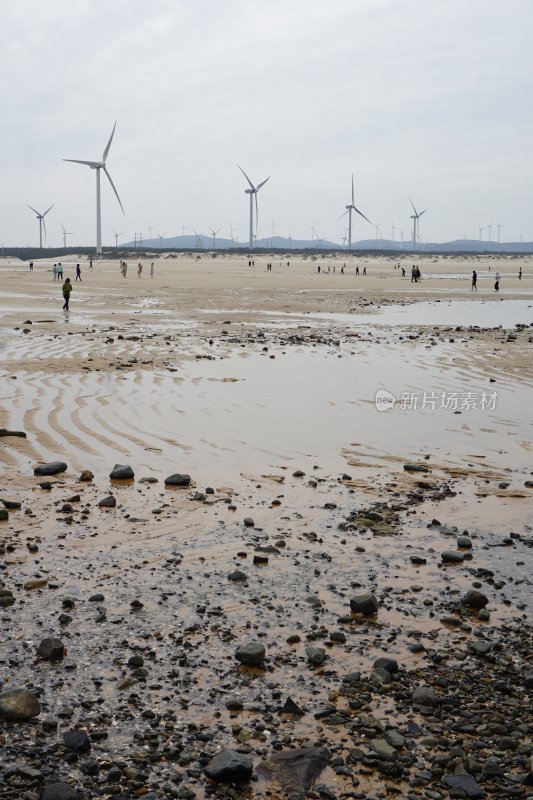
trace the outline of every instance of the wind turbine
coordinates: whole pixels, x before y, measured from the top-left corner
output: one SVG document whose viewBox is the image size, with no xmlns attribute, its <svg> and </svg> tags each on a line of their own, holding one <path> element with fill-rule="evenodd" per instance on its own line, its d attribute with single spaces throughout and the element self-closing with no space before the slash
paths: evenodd
<svg viewBox="0 0 533 800">
<path fill-rule="evenodd" d="M 258 214 L 258 208 L 257 193 L 269 179 L 269 177 L 254 187 L 254 185 L 241 167 L 237 165 L 245 177 L 249 184 L 250 188 L 245 190 L 245 193 L 250 195 L 250 212 L 249 235 L 249 246 L 252 250 L 254 246 L 254 236 L 253 213 L 254 197 L 255 195 L 256 218 L 256 234 L 257 236 Z"/>
<path fill-rule="evenodd" d="M 68 235 L 72 235 L 72 232 L 67 232 L 64 227 L 62 223 L 61 225 L 62 229 L 63 245 L 63 247 L 65 250 L 67 246 L 66 242 L 66 238 Z"/>
<path fill-rule="evenodd" d="M 220 229 L 217 229 L 216 231 L 212 228 L 210 226 L 210 230 L 212 234 L 213 244 L 213 249 L 217 248 L 216 247 L 216 236 L 220 231 Z"/>
<path fill-rule="evenodd" d="M 104 151 L 101 161 L 93 161 L 69 159 L 63 159 L 63 160 L 88 166 L 92 169 L 96 170 L 96 239 L 97 237 L 96 251 L 98 254 L 102 253 L 101 230 L 101 209 L 100 186 L 100 173 L 102 169 L 107 177 L 116 196 L 123 213 L 124 211 L 120 198 L 106 166 L 106 162 L 113 138 L 116 127 L 116 121 L 115 123 L 110 138 Z"/>
<path fill-rule="evenodd" d="M 349 218 L 348 223 L 348 250 L 351 250 L 352 244 L 352 211 L 356 212 L 368 222 L 371 224 L 367 217 L 358 209 L 354 206 L 354 184 L 353 175 L 352 173 L 351 192 L 351 204 L 345 206 L 346 210 L 339 218 L 340 219 L 347 214 Z"/>
<path fill-rule="evenodd" d="M 410 218 L 413 219 L 413 250 L 417 249 L 416 248 L 416 243 L 419 238 L 419 218 L 427 211 L 424 210 L 418 213 L 411 199 L 409 197 L 414 213 Z"/>
<path fill-rule="evenodd" d="M 481 226 L 478 225 L 479 237 L 479 241 L 482 241 L 482 234 L 485 228 Z"/>
<path fill-rule="evenodd" d="M 40 245 L 40 249 L 42 249 L 42 232 L 44 228 L 45 239 L 46 241 L 46 229 L 45 225 L 44 218 L 49 212 L 53 208 L 52 204 L 45 212 L 41 213 L 32 207 L 27 204 L 27 207 L 31 209 L 37 216 L 39 223 L 39 231 Z"/>
<path fill-rule="evenodd" d="M 158 234 L 160 248 L 158 249 L 162 249 L 163 247 L 162 242 L 166 234 L 166 232 L 162 233 L 164 234 Z"/>
<path fill-rule="evenodd" d="M 115 236 L 115 247 L 118 248 L 118 238 L 120 235 L 124 235 L 121 233 L 117 233 L 115 229 L 113 227 L 113 231 Z"/>
<path fill-rule="evenodd" d="M 498 235 L 497 240 L 499 244 L 500 241 L 500 231 L 502 227 L 502 224 L 500 223 L 498 223 L 497 227 L 498 231 Z"/>
</svg>

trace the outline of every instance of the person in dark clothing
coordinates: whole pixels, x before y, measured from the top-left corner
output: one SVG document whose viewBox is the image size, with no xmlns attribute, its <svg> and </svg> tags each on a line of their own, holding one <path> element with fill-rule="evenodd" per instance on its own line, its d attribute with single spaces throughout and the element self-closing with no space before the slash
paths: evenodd
<svg viewBox="0 0 533 800">
<path fill-rule="evenodd" d="M 64 300 L 63 310 L 68 311 L 69 309 L 69 304 L 70 296 L 72 289 L 72 285 L 70 280 L 71 279 L 67 277 L 62 287 L 62 292 Z"/>
</svg>

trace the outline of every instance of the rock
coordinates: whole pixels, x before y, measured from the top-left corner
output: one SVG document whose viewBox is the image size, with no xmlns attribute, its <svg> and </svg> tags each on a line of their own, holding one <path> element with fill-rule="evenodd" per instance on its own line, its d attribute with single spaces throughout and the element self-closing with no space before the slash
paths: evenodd
<svg viewBox="0 0 533 800">
<path fill-rule="evenodd" d="M 524 486 L 527 488 L 533 488 L 533 481 L 531 480 L 527 480 L 524 482 Z"/>
<path fill-rule="evenodd" d="M 462 605 L 478 610 L 483 608 L 487 605 L 489 601 L 487 597 L 482 593 L 476 590 L 469 590 L 464 597 L 462 601 Z"/>
<path fill-rule="evenodd" d="M 374 595 L 368 592 L 364 592 L 358 595 L 357 595 L 350 599 L 350 607 L 352 612 L 357 613 L 361 613 L 367 616 L 377 615 L 378 611 L 378 604 Z"/>
<path fill-rule="evenodd" d="M 531 673 L 526 674 L 524 681 L 524 687 L 528 689 L 533 689 L 533 672 L 529 672 Z"/>
<path fill-rule="evenodd" d="M 468 644 L 468 650 L 476 655 L 483 656 L 490 652 L 492 648 L 492 644 L 488 642 L 481 640 L 476 640 Z"/>
<path fill-rule="evenodd" d="M 63 782 L 59 782 L 45 786 L 42 791 L 41 800 L 78 800 L 79 796 L 78 792 L 69 785 Z"/>
<path fill-rule="evenodd" d="M 245 519 L 244 517 L 243 523 L 245 527 L 254 527 L 254 520 L 250 517 L 246 517 Z"/>
<path fill-rule="evenodd" d="M 300 478 L 305 476 L 305 472 L 301 471 L 303 470 L 298 469 L 293 473 L 293 477 Z"/>
<path fill-rule="evenodd" d="M 293 701 L 291 697 L 288 697 L 283 706 L 280 710 L 280 713 L 290 714 L 296 716 L 304 716 L 305 712 Z"/>
<path fill-rule="evenodd" d="M 11 510 L 18 510 L 22 507 L 22 503 L 17 501 L 13 501 L 2 499 L 2 503 L 6 509 Z"/>
<path fill-rule="evenodd" d="M 272 755 L 258 766 L 257 773 L 268 780 L 274 779 L 289 798 L 302 798 L 306 796 L 320 774 L 328 764 L 330 760 L 330 755 L 327 749 L 323 747 L 309 747 L 305 748 L 285 750 Z"/>
<path fill-rule="evenodd" d="M 431 470 L 427 466 L 419 464 L 408 463 L 403 465 L 403 469 L 406 471 L 413 472 L 429 473 Z"/>
<path fill-rule="evenodd" d="M 63 659 L 65 650 L 63 642 L 56 638 L 49 637 L 42 640 L 37 650 L 37 656 L 47 661 L 59 661 Z"/>
<path fill-rule="evenodd" d="M 86 753 L 91 750 L 91 742 L 87 734 L 81 730 L 72 730 L 64 733 L 63 740 L 66 747 L 78 755 Z"/>
<path fill-rule="evenodd" d="M 248 666 L 261 666 L 265 658 L 266 653 L 265 648 L 263 645 L 257 642 L 251 642 L 236 649 L 235 654 L 235 658 L 242 664 Z"/>
<path fill-rule="evenodd" d="M 447 775 L 443 777 L 443 783 L 451 789 L 461 789 L 468 798 L 480 798 L 484 797 L 484 793 L 481 790 L 474 777 L 469 774 L 462 774 L 460 775 Z"/>
<path fill-rule="evenodd" d="M 112 508 L 116 507 L 117 503 L 116 499 L 114 496 L 110 495 L 98 502 L 98 507 L 108 508 Z"/>
<path fill-rule="evenodd" d="M 441 553 L 441 558 L 444 563 L 463 563 L 465 556 L 461 552 L 448 550 Z"/>
<path fill-rule="evenodd" d="M 165 479 L 165 485 L 173 486 L 186 487 L 190 485 L 191 481 L 191 477 L 186 474 L 175 473 L 171 475 Z"/>
<path fill-rule="evenodd" d="M 312 666 L 318 666 L 322 665 L 326 657 L 326 652 L 324 648 L 312 646 L 307 646 L 305 650 L 308 661 L 310 662 Z"/>
<path fill-rule="evenodd" d="M 374 669 L 370 679 L 373 685 L 378 687 L 384 685 L 390 684 L 392 681 L 392 675 L 384 668 L 379 667 Z"/>
<path fill-rule="evenodd" d="M 38 579 L 34 579 L 27 581 L 24 585 L 24 590 L 29 591 L 36 589 L 43 588 L 47 586 L 48 580 L 45 578 Z"/>
<path fill-rule="evenodd" d="M 438 704 L 438 697 L 435 692 L 431 687 L 423 686 L 417 686 L 412 693 L 412 700 L 413 704 L 425 706 L 433 706 Z"/>
<path fill-rule="evenodd" d="M 205 769 L 206 775 L 212 780 L 218 783 L 236 783 L 240 784 L 249 782 L 252 776 L 253 768 L 253 764 L 251 760 L 248 756 L 233 750 L 225 749 L 216 755 L 209 763 Z"/>
<path fill-rule="evenodd" d="M 470 538 L 466 536 L 459 536 L 457 539 L 457 546 L 464 549 L 471 549 L 472 547 L 472 542 Z"/>
<path fill-rule="evenodd" d="M 0 437 L 12 437 L 27 438 L 27 434 L 22 431 L 12 431 L 5 428 L 0 428 Z"/>
<path fill-rule="evenodd" d="M 144 657 L 140 654 L 134 654 L 129 658 L 127 663 L 130 668 L 136 668 L 144 666 Z"/>
<path fill-rule="evenodd" d="M 373 665 L 374 669 L 382 668 L 386 670 L 391 675 L 398 672 L 399 667 L 398 663 L 395 659 L 387 657 L 380 657 L 375 661 Z"/>
<path fill-rule="evenodd" d="M 84 482 L 89 482 L 93 480 L 94 478 L 94 474 L 89 470 L 83 470 L 80 475 L 78 479 L 79 481 Z"/>
<path fill-rule="evenodd" d="M 247 574 L 240 570 L 235 570 L 228 574 L 228 580 L 235 582 L 243 582 L 247 580 Z"/>
<path fill-rule="evenodd" d="M 385 739 L 377 738 L 369 740 L 369 744 L 372 750 L 377 754 L 379 758 L 389 761 L 392 761 L 396 759 L 396 753 L 395 748 L 388 743 Z"/>
<path fill-rule="evenodd" d="M 126 465 L 116 464 L 113 468 L 109 476 L 110 480 L 129 480 L 134 478 L 134 471 L 130 465 Z"/>
<path fill-rule="evenodd" d="M 414 555 L 409 557 L 412 564 L 417 565 L 424 565 L 427 563 L 427 559 L 423 557 Z"/>
<path fill-rule="evenodd" d="M 5 521 L 9 520 L 9 511 L 4 508 L 2 509 L 0 509 L 0 521 Z"/>
<path fill-rule="evenodd" d="M 51 476 L 63 472 L 67 471 L 67 464 L 64 462 L 55 461 L 57 462 L 51 462 L 46 464 L 42 464 L 34 467 L 34 476 Z"/>
<path fill-rule="evenodd" d="M 10 721 L 25 721 L 37 716 L 41 713 L 41 708 L 36 696 L 29 691 L 23 688 L 11 688 L 0 693 L 0 717 Z"/>
</svg>

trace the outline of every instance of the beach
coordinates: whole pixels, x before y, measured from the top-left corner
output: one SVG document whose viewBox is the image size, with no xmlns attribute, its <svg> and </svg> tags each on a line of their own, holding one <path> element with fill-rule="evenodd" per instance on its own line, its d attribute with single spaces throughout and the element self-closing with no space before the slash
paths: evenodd
<svg viewBox="0 0 533 800">
<path fill-rule="evenodd" d="M 69 313 L 62 311 L 61 281 L 53 281 L 53 261 L 0 259 L 1 436 L 0 529 L 1 693 L 22 686 L 40 705 L 30 716 L 2 722 L 0 736 L 7 768 L 0 780 L 1 797 L 38 799 L 51 776 L 81 798 L 190 798 L 241 791 L 255 797 L 378 798 L 533 797 L 531 726 L 531 574 L 533 467 L 532 417 L 533 257 L 318 254 L 223 254 L 203 252 L 143 256 L 126 254 L 126 278 L 118 260 L 64 257 L 64 274 L 73 284 Z M 229 789 L 211 762 L 239 758 L 243 789 Z M 38 647 L 45 638 L 59 641 L 53 656 Z M 129 466 L 131 477 L 110 478 L 115 465 Z M 282 759 L 296 748 L 302 754 L 299 766 Z M 421 282 L 411 283 L 411 264 L 420 265 Z M 472 270 L 478 274 L 478 292 L 471 292 Z"/>
</svg>

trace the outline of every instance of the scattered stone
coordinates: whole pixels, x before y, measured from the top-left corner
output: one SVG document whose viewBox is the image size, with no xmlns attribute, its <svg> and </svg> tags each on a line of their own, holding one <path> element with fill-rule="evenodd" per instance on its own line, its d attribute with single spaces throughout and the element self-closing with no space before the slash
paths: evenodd
<svg viewBox="0 0 533 800">
<path fill-rule="evenodd" d="M 126 465 L 116 464 L 113 468 L 109 476 L 110 480 L 129 480 L 134 478 L 134 471 L 130 465 Z"/>
<path fill-rule="evenodd" d="M 24 589 L 27 591 L 43 588 L 47 585 L 49 579 L 43 578 L 39 579 L 34 579 L 27 581 L 24 585 Z"/>
<path fill-rule="evenodd" d="M 408 463 L 403 465 L 403 469 L 406 471 L 413 472 L 429 473 L 431 470 L 425 465 Z"/>
<path fill-rule="evenodd" d="M 5 508 L 9 510 L 19 510 L 22 506 L 21 502 L 2 499 L 1 501 Z"/>
<path fill-rule="evenodd" d="M 375 661 L 373 665 L 374 669 L 384 669 L 391 675 L 399 671 L 399 667 L 398 663 L 395 659 L 388 657 L 380 657 Z"/>
<path fill-rule="evenodd" d="M 464 597 L 462 601 L 462 605 L 471 608 L 478 610 L 483 608 L 487 605 L 489 601 L 487 597 L 482 593 L 476 590 L 469 590 Z"/>
<path fill-rule="evenodd" d="M 91 742 L 87 734 L 81 730 L 71 730 L 64 733 L 63 740 L 66 747 L 78 755 L 89 752 L 91 748 Z"/>
<path fill-rule="evenodd" d="M 364 592 L 358 595 L 357 595 L 350 599 L 350 608 L 353 613 L 360 613 L 366 616 L 372 616 L 378 614 L 378 604 L 374 595 L 368 592 Z"/>
<path fill-rule="evenodd" d="M 5 428 L 0 428 L 0 437 L 12 437 L 27 438 L 27 434 L 22 431 L 12 431 Z"/>
<path fill-rule="evenodd" d="M 385 739 L 379 738 L 374 738 L 369 741 L 369 744 L 372 750 L 377 754 L 379 758 L 389 761 L 392 761 L 396 759 L 396 749 L 388 743 Z"/>
<path fill-rule="evenodd" d="M 312 666 L 318 666 L 322 665 L 325 660 L 326 656 L 326 652 L 324 648 L 313 646 L 307 646 L 305 650 L 308 661 L 310 662 Z"/>
<path fill-rule="evenodd" d="M 459 536 L 457 539 L 457 546 L 461 548 L 467 549 L 471 549 L 472 547 L 472 542 L 470 538 L 466 536 Z"/>
<path fill-rule="evenodd" d="M 190 475 L 186 474 L 175 473 L 171 475 L 165 479 L 165 485 L 171 486 L 186 487 L 190 485 L 191 481 Z"/>
<path fill-rule="evenodd" d="M 37 656 L 47 661 L 59 661 L 64 658 L 65 648 L 63 642 L 57 638 L 47 637 L 41 641 L 37 650 Z"/>
<path fill-rule="evenodd" d="M 268 780 L 274 779 L 289 798 L 305 798 L 318 777 L 330 761 L 329 751 L 323 747 L 308 747 L 297 749 L 291 749 L 278 752 L 261 762 L 257 769 L 258 774 Z"/>
<path fill-rule="evenodd" d="M 257 642 L 251 642 L 236 649 L 235 654 L 235 658 L 242 664 L 248 666 L 261 666 L 265 658 L 266 653 L 265 648 L 263 645 Z"/>
<path fill-rule="evenodd" d="M 444 563 L 460 563 L 464 562 L 465 557 L 463 553 L 456 551 L 447 550 L 441 553 L 441 558 Z"/>
<path fill-rule="evenodd" d="M 117 503 L 116 499 L 114 496 L 110 495 L 98 502 L 98 507 L 107 508 L 112 508 L 116 507 Z"/>
<path fill-rule="evenodd" d="M 280 711 L 280 713 L 290 714 L 296 716 L 304 716 L 305 712 L 293 701 L 291 697 L 288 697 Z"/>
<path fill-rule="evenodd" d="M 444 776 L 443 783 L 451 789 L 460 789 L 464 794 L 463 796 L 470 798 L 481 798 L 485 796 L 473 776 L 469 774 L 460 774 L 462 775 Z"/>
<path fill-rule="evenodd" d="M 41 800 L 79 800 L 79 795 L 77 791 L 69 785 L 63 782 L 59 782 L 57 783 L 49 784 L 43 788 Z"/>
<path fill-rule="evenodd" d="M 242 571 L 237 569 L 230 573 L 229 572 L 228 578 L 230 581 L 239 582 L 243 582 L 247 580 L 247 574 Z"/>
<path fill-rule="evenodd" d="M 476 655 L 483 656 L 490 652 L 492 648 L 492 644 L 483 640 L 476 640 L 468 644 L 468 650 Z"/>
<path fill-rule="evenodd" d="M 23 688 L 11 688 L 0 693 L 0 717 L 10 721 L 26 721 L 41 714 L 41 707 L 35 695 L 29 691 Z"/>
<path fill-rule="evenodd" d="M 424 686 L 420 686 L 415 688 L 412 694 L 412 700 L 413 704 L 424 706 L 433 706 L 438 704 L 439 700 L 435 692 L 431 687 Z"/>
<path fill-rule="evenodd" d="M 0 509 L 0 521 L 5 521 L 9 520 L 9 513 L 7 509 L 3 508 L 4 509 Z"/>
<path fill-rule="evenodd" d="M 78 479 L 79 481 L 84 482 L 89 482 L 93 480 L 94 479 L 94 475 L 91 471 L 86 469 L 82 471 Z"/>
<path fill-rule="evenodd" d="M 206 775 L 212 780 L 218 783 L 234 783 L 241 784 L 249 782 L 252 776 L 253 770 L 253 764 L 250 758 L 246 755 L 233 750 L 225 749 L 216 755 L 209 763 L 205 769 Z"/>
<path fill-rule="evenodd" d="M 52 462 L 35 466 L 34 469 L 34 476 L 52 476 L 67 470 L 67 465 L 65 462 L 55 461 L 57 462 Z"/>
<path fill-rule="evenodd" d="M 245 527 L 254 527 L 255 524 L 253 519 L 250 517 L 246 517 L 245 519 L 244 517 L 243 523 Z"/>
</svg>

